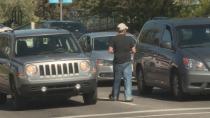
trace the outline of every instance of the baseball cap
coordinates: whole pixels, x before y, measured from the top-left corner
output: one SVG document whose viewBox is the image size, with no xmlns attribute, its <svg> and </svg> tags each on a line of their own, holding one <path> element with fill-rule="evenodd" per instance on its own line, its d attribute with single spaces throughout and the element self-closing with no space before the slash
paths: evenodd
<svg viewBox="0 0 210 118">
<path fill-rule="evenodd" d="M 117 25 L 117 27 L 120 31 L 124 30 L 128 30 L 128 26 L 127 26 L 123 23 L 121 23 Z"/>
</svg>

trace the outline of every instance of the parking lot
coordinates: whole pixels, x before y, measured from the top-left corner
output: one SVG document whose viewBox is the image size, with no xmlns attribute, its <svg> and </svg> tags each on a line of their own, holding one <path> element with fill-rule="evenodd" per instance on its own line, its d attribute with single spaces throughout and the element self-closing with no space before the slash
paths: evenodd
<svg viewBox="0 0 210 118">
<path fill-rule="evenodd" d="M 172 96 L 166 91 L 158 89 L 154 90 L 152 95 L 144 96 L 139 96 L 134 85 L 133 89 L 134 97 L 134 102 L 131 103 L 123 102 L 123 86 L 121 89 L 120 101 L 115 102 L 111 101 L 107 97 L 111 90 L 111 82 L 99 83 L 98 92 L 98 101 L 96 105 L 86 105 L 88 106 L 83 105 L 83 101 L 81 96 L 71 98 L 69 101 L 62 102 L 58 102 L 52 101 L 54 102 L 45 101 L 37 102 L 33 102 L 24 110 L 19 111 L 15 111 L 11 109 L 12 105 L 12 101 L 8 101 L 7 104 L 0 107 L 0 113 L 3 118 L 15 118 L 19 117 L 24 118 L 196 118 L 194 117 L 201 118 L 209 118 L 210 110 L 210 102 L 209 100 L 210 96 L 189 96 L 186 100 L 182 101 L 178 101 L 174 100 Z"/>
</svg>

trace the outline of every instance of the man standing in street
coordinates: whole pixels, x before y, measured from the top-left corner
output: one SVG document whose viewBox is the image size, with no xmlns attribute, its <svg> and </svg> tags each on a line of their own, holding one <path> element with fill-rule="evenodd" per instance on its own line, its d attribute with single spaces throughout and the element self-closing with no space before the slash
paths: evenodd
<svg viewBox="0 0 210 118">
<path fill-rule="evenodd" d="M 128 28 L 124 23 L 120 23 L 117 27 L 118 29 L 118 33 L 111 41 L 110 39 L 109 47 L 108 51 L 111 53 L 114 53 L 114 58 L 113 62 L 114 70 L 114 83 L 112 89 L 112 94 L 110 95 L 110 99 L 112 99 L 114 101 L 118 100 L 120 88 L 121 80 L 122 77 L 124 81 L 125 95 L 125 102 L 131 102 L 133 101 L 132 90 L 132 75 L 131 58 L 131 54 L 136 52 L 135 45 L 135 41 L 127 38 L 126 35 Z"/>
</svg>

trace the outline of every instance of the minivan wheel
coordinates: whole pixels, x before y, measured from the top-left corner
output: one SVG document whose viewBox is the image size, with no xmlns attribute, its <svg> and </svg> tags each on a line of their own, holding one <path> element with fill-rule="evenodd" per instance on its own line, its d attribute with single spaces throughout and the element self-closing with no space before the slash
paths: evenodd
<svg viewBox="0 0 210 118">
<path fill-rule="evenodd" d="M 174 97 L 178 100 L 182 100 L 184 97 L 183 89 L 182 86 L 182 82 L 178 79 L 180 78 L 176 75 L 178 74 L 174 74 L 172 79 L 171 88 L 172 93 Z"/>
<path fill-rule="evenodd" d="M 5 104 L 7 101 L 7 94 L 4 93 L 0 93 L 0 105 Z"/>
<path fill-rule="evenodd" d="M 92 91 L 94 92 L 83 94 L 83 96 L 84 104 L 88 105 L 92 105 L 97 103 L 97 90 Z"/>
<path fill-rule="evenodd" d="M 153 87 L 152 86 L 148 86 L 146 85 L 144 80 L 142 71 L 140 70 L 137 77 L 137 86 L 139 94 L 142 95 L 151 94 L 152 93 Z"/>
</svg>

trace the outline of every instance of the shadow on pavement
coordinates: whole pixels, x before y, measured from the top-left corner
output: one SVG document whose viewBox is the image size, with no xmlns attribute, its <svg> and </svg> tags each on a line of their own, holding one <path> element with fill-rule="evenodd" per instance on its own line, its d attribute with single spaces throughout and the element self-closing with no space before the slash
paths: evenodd
<svg viewBox="0 0 210 118">
<path fill-rule="evenodd" d="M 71 100 L 59 100 L 61 101 L 57 100 L 40 100 L 32 101 L 28 102 L 26 106 L 25 106 L 19 110 L 15 110 L 14 107 L 13 101 L 10 99 L 9 99 L 6 104 L 0 106 L 0 110 L 9 111 L 21 111 L 36 110 L 44 109 L 57 108 L 73 107 L 77 107 L 84 106 L 84 103 L 79 102 Z"/>
<path fill-rule="evenodd" d="M 113 80 L 102 80 L 98 81 L 98 87 L 111 87 L 113 84 Z M 121 86 L 125 85 L 124 84 L 123 79 L 121 82 Z M 136 87 L 136 82 L 135 81 L 132 82 L 134 87 L 135 85 Z"/>
<path fill-rule="evenodd" d="M 157 88 L 155 89 L 154 89 L 152 93 L 147 95 L 139 95 L 138 91 L 136 90 L 138 89 L 133 90 L 133 95 L 135 96 L 139 96 L 145 98 L 149 98 L 154 99 L 168 101 L 181 102 L 185 102 L 200 101 L 210 101 L 210 95 L 200 94 L 196 95 L 192 95 L 186 94 L 183 99 L 179 100 L 173 97 L 171 93 L 170 94 L 169 90 L 165 90 Z"/>
</svg>

